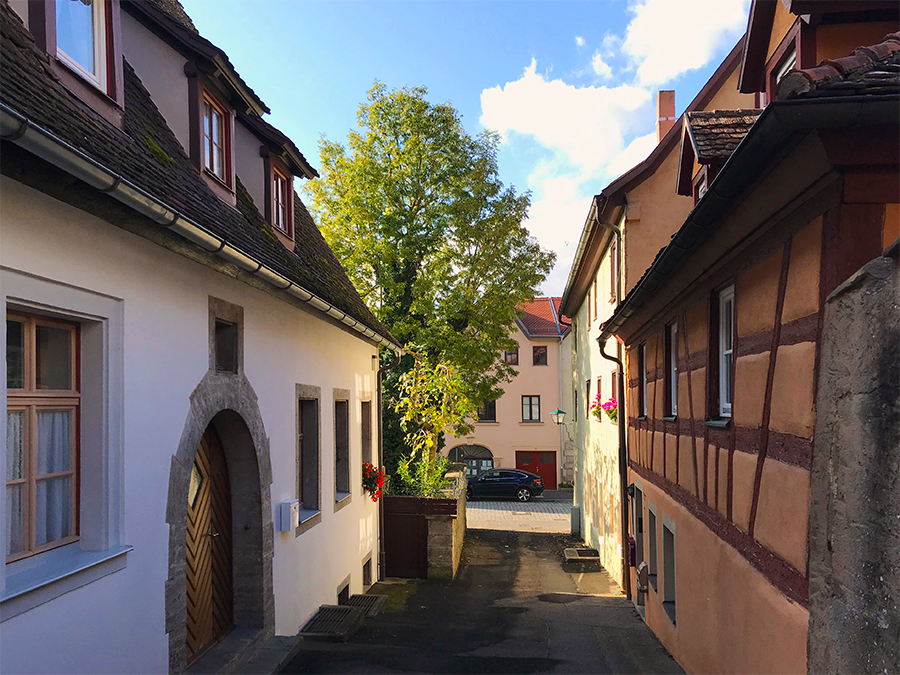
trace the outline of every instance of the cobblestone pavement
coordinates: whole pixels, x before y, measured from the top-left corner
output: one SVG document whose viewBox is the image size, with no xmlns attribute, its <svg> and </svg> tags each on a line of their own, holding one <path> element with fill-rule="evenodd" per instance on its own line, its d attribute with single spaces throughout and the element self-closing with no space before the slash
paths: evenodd
<svg viewBox="0 0 900 675">
<path fill-rule="evenodd" d="M 472 529 L 486 529 L 522 532 L 565 533 L 570 532 L 570 516 L 571 502 L 537 500 L 525 503 L 510 500 L 506 501 L 489 501 L 469 500 L 466 509 L 467 528 Z"/>
</svg>

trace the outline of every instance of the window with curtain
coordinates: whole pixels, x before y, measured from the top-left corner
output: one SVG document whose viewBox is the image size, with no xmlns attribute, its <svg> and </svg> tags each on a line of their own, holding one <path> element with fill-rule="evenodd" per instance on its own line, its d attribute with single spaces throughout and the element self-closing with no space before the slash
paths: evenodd
<svg viewBox="0 0 900 675">
<path fill-rule="evenodd" d="M 6 496 L 8 505 L 6 526 L 8 537 L 6 560 L 11 562 L 78 540 L 77 505 L 78 418 L 80 405 L 77 363 L 78 325 L 28 315 L 8 314 L 7 319 L 7 436 L 6 440 L 7 466 Z"/>
<path fill-rule="evenodd" d="M 522 417 L 523 422 L 540 422 L 540 396 L 522 396 L 522 406 L 523 410 Z"/>
</svg>

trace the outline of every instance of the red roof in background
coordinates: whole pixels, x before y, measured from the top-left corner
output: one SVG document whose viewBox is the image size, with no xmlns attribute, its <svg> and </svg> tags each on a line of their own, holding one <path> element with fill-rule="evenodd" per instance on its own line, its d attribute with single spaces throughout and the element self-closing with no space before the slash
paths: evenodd
<svg viewBox="0 0 900 675">
<path fill-rule="evenodd" d="M 560 337 L 567 332 L 570 322 L 569 318 L 559 314 L 562 297 L 538 297 L 529 302 L 518 305 L 518 309 L 525 314 L 518 319 L 521 328 L 526 336 L 538 338 L 543 337 Z"/>
</svg>

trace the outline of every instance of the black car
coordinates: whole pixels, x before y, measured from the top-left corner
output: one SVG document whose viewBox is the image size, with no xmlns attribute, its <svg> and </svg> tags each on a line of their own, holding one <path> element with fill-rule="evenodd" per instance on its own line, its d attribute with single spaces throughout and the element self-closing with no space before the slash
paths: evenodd
<svg viewBox="0 0 900 675">
<path fill-rule="evenodd" d="M 522 502 L 527 502 L 534 496 L 539 496 L 544 492 L 543 478 L 536 474 L 516 469 L 493 469 L 484 472 L 469 482 L 467 490 L 467 498 L 479 497 L 496 498 L 514 498 Z"/>
</svg>

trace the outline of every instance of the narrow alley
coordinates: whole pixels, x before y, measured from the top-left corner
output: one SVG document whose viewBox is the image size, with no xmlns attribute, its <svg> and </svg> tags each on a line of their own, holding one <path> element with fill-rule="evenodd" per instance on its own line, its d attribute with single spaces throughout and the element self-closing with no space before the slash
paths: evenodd
<svg viewBox="0 0 900 675">
<path fill-rule="evenodd" d="M 345 643 L 304 642 L 299 653 L 282 672 L 290 674 L 311 673 L 683 673 L 605 572 L 569 573 L 562 568 L 563 549 L 578 543 L 569 534 L 468 529 L 461 570 L 454 582 L 399 580 L 376 584 L 371 592 L 390 596 L 385 608 Z M 520 505 L 509 504 L 511 511 Z"/>
</svg>

